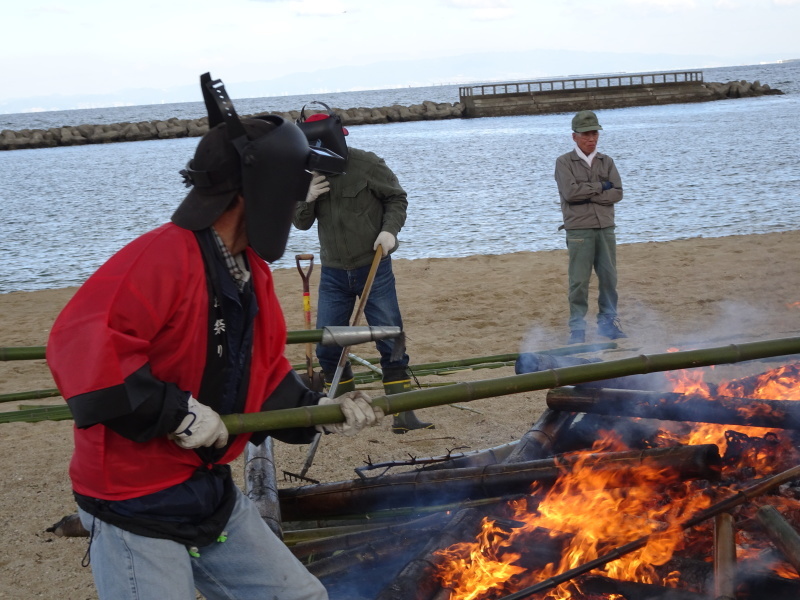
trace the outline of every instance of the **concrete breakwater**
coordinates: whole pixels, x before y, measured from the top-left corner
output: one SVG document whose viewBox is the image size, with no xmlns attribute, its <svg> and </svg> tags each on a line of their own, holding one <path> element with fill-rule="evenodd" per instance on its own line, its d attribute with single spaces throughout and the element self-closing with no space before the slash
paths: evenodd
<svg viewBox="0 0 800 600">
<path fill-rule="evenodd" d="M 0 131 L 0 150 L 10 150 L 44 148 L 66 146 L 202 136 L 208 129 L 207 117 L 196 119 L 180 119 L 176 118 L 160 121 L 149 121 L 95 125 L 89 124 L 42 129 L 6 130 Z M 382 108 L 367 108 L 333 109 L 347 126 L 414 121 L 465 118 L 469 116 L 463 103 L 437 103 L 426 101 L 421 104 L 409 106 L 396 105 Z M 729 98 L 738 98 L 782 93 L 758 82 L 734 81 L 726 84 L 718 83 L 703 83 L 701 97 L 689 100 L 682 96 L 676 96 L 674 102 L 717 100 Z M 571 105 L 550 101 L 546 110 L 537 110 L 537 112 L 567 112 L 574 109 Z M 273 113 L 292 121 L 299 117 L 299 111 Z M 502 116 L 509 113 L 502 110 L 480 116 Z M 632 98 L 628 106 L 650 103 Z M 584 108 L 598 108 L 597 103 L 589 102 Z"/>
</svg>

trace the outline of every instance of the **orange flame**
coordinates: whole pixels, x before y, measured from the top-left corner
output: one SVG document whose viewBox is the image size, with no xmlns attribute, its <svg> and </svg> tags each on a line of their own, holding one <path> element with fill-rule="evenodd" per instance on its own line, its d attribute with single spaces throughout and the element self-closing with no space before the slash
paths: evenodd
<svg viewBox="0 0 800 600">
<path fill-rule="evenodd" d="M 520 525 L 509 531 L 490 518 L 483 519 L 480 533 L 475 541 L 455 544 L 436 553 L 442 561 L 437 574 L 443 587 L 450 590 L 450 600 L 476 600 L 511 593 L 586 563 L 624 544 L 649 535 L 648 541 L 642 549 L 619 558 L 594 571 L 614 579 L 678 587 L 681 573 L 674 571 L 661 578 L 654 567 L 664 564 L 687 545 L 687 534 L 678 525 L 688 517 L 709 506 L 712 501 L 709 495 L 695 491 L 700 486 L 680 481 L 673 470 L 642 465 L 623 473 L 585 464 L 589 455 L 601 451 L 620 451 L 628 449 L 610 432 L 600 432 L 605 438 L 590 450 L 572 454 L 578 459 L 570 468 L 562 467 L 560 476 L 550 489 L 543 493 L 535 487 L 529 497 L 508 503 L 508 508 Z M 719 395 L 774 400 L 800 400 L 800 364 L 776 369 L 746 382 L 730 382 L 716 386 L 705 383 L 703 371 L 694 370 L 677 372 L 670 377 L 674 391 L 712 400 Z M 714 443 L 724 454 L 733 431 L 746 438 L 763 439 L 774 431 L 764 428 L 697 423 L 686 435 L 662 430 L 654 441 L 657 446 Z M 780 467 L 774 455 L 755 445 L 740 458 L 759 474 L 767 474 Z M 580 582 L 568 582 L 539 597 L 551 600 L 566 600 L 580 595 Z M 533 560 L 521 550 L 554 545 L 557 553 L 551 560 Z M 789 453 L 797 461 L 797 453 L 789 441 L 780 439 L 780 432 L 776 432 L 784 459 Z M 786 564 L 778 563 L 771 568 L 782 576 L 799 578 Z M 795 508 L 800 518 L 800 502 L 787 499 Z"/>
</svg>

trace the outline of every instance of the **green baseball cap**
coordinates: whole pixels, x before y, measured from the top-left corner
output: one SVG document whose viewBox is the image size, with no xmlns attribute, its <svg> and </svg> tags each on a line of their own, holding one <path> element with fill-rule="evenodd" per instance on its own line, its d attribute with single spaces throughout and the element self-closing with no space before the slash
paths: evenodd
<svg viewBox="0 0 800 600">
<path fill-rule="evenodd" d="M 592 111 L 586 110 L 577 113 L 572 120 L 572 128 L 574 132 L 579 133 L 590 131 L 596 131 L 604 129 L 599 124 L 596 114 Z"/>
</svg>

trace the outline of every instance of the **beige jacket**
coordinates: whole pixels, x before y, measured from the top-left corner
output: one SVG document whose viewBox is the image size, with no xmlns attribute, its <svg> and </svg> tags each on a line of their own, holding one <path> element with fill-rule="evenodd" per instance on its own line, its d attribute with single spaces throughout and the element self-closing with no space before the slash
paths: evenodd
<svg viewBox="0 0 800 600">
<path fill-rule="evenodd" d="M 604 228 L 614 226 L 614 205 L 622 199 L 623 193 L 621 178 L 610 156 L 597 152 L 590 167 L 582 160 L 574 150 L 561 156 L 556 160 L 555 177 L 559 192 L 564 223 L 563 228 L 568 230 L 579 229 Z M 613 183 L 613 188 L 603 191 L 602 184 L 605 180 Z"/>
</svg>

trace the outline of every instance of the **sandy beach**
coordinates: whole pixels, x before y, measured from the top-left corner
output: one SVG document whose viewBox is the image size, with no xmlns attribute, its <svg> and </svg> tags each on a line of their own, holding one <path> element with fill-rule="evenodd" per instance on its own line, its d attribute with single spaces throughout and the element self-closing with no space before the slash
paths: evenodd
<svg viewBox="0 0 800 600">
<path fill-rule="evenodd" d="M 800 335 L 800 297 L 798 265 L 800 258 L 800 230 L 782 233 L 625 245 L 618 247 L 620 318 L 629 338 L 618 341 L 617 348 L 586 355 L 607 360 L 643 354 Z M 562 347 L 567 342 L 566 250 L 555 251 L 448 259 L 394 260 L 411 364 Z M 90 569 L 80 566 L 88 544 L 86 538 L 61 538 L 44 530 L 75 509 L 67 473 L 72 444 L 71 421 L 56 422 L 0 424 L 0 452 L 4 457 L 4 483 L 0 496 L 0 520 L 6 539 L 0 548 L 0 598 L 96 599 Z M 421 416 L 436 423 L 436 429 L 399 436 L 389 432 L 390 419 L 355 438 L 325 436 L 309 475 L 324 482 L 354 478 L 353 468 L 372 461 L 442 455 L 454 448 L 477 451 L 519 438 L 544 409 L 544 391 L 473 401 L 466 410 L 445 406 L 421 411 Z M 52 322 L 76 288 L 0 294 L 0 346 L 45 346 Z M 0 362 L 0 394 L 55 387 L 44 360 Z M 289 329 L 303 329 L 302 282 L 295 268 L 275 271 L 276 286 Z M 305 457 L 305 448 L 276 443 L 278 470 L 299 471 Z M 459 372 L 423 381 L 461 381 L 513 375 L 513 367 Z M 606 341 L 595 333 L 596 283 L 593 278 L 587 342 Z M 304 361 L 303 345 L 288 346 L 287 355 L 294 364 Z M 373 346 L 358 346 L 353 351 L 366 359 L 377 355 Z M 319 267 L 315 267 L 311 284 L 313 308 L 315 304 Z M 16 402 L 0 404 L 0 411 L 17 410 Z M 60 397 L 25 404 L 60 404 Z M 373 383 L 365 390 L 375 395 L 382 394 Z M 241 482 L 242 461 L 233 464 Z"/>
</svg>

